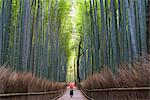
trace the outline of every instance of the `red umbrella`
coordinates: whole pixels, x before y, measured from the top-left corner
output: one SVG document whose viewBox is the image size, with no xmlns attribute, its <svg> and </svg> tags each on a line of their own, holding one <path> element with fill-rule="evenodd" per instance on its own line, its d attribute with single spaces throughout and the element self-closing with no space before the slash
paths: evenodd
<svg viewBox="0 0 150 100">
<path fill-rule="evenodd" d="M 72 90 L 73 88 L 75 85 L 75 84 L 76 83 L 72 82 L 67 85 L 69 85 Z"/>
</svg>

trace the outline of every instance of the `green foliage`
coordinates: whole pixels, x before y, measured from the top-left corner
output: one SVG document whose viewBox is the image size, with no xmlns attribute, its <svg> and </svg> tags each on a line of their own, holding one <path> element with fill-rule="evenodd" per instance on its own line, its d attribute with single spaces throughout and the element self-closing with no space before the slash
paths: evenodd
<svg viewBox="0 0 150 100">
<path fill-rule="evenodd" d="M 2 60 L 4 60 L 5 61 L 1 63 L 1 65 L 7 62 L 9 66 L 11 66 L 17 70 L 29 71 L 40 77 L 44 76 L 44 77 L 57 81 L 62 80 L 60 81 L 65 81 L 66 73 L 66 67 L 62 69 L 62 66 L 66 66 L 67 60 L 67 58 L 70 53 L 68 47 L 67 49 L 70 33 L 71 35 L 72 26 L 71 28 L 72 23 L 68 20 L 65 19 L 69 19 L 70 5 L 70 0 L 32 0 L 28 1 L 24 0 L 21 3 L 21 0 L 12 0 L 12 3 L 10 3 L 12 9 L 9 11 L 9 1 L 5 1 L 5 6 L 3 10 L 5 10 L 4 14 L 7 12 L 10 12 L 11 16 L 7 19 L 10 20 L 10 25 L 5 27 L 3 33 L 1 33 L 3 37 L 0 41 L 3 41 L 2 48 L 3 46 L 2 51 L 0 51 L 3 55 L 7 56 L 7 57 L 6 61 L 3 56 L 0 56 Z M 0 10 L 1 12 L 2 4 L 2 0 L 0 0 Z M 9 34 L 4 31 L 9 29 L 10 26 L 10 34 Z M 1 25 L 5 25 L 5 23 L 1 21 Z M 62 60 L 62 58 L 58 58 L 62 55 L 64 55 Z M 64 79 L 65 80 L 63 80 L 59 78 L 60 76 Z M 8 49 L 9 53 L 5 52 Z M 5 38 L 9 38 L 8 39 L 4 41 Z M 8 47 L 4 46 L 8 44 Z M 3 15 L 3 19 L 4 17 L 5 15 Z M 53 74 L 56 73 L 55 75 Z"/>
<path fill-rule="evenodd" d="M 103 66 L 107 66 L 114 70 L 115 69 L 115 65 L 126 62 L 132 63 L 132 60 L 140 55 L 143 55 L 143 52 L 146 52 L 146 25 L 145 2 L 147 1 L 142 2 L 142 0 L 136 0 L 130 1 L 126 0 L 28 0 L 0 0 L 0 12 L 1 16 L 0 23 L 0 61 L 0 66 L 6 63 L 13 68 L 20 70 L 29 71 L 40 77 L 43 76 L 52 80 L 59 81 L 62 77 L 64 82 L 67 73 L 68 77 L 68 80 L 73 80 L 76 76 L 76 71 L 79 66 L 79 72 L 82 79 L 86 78 L 87 75 L 95 72 L 100 71 Z M 78 61 L 81 63 L 77 66 L 76 61 Z M 2 2 L 4 2 L 4 6 L 2 9 Z M 81 41 L 81 45 L 79 46 L 80 41 Z M 77 53 L 81 50 L 80 54 Z"/>
<path fill-rule="evenodd" d="M 143 28 L 139 29 L 138 26 L 143 27 L 147 27 L 143 24 L 145 23 L 144 19 L 146 18 L 145 14 L 137 15 L 143 12 L 145 12 L 145 9 L 140 8 L 142 4 L 141 5 L 141 0 L 136 0 L 138 1 L 133 0 L 129 1 L 129 6 L 127 6 L 127 5 L 124 0 L 76 0 L 77 9 L 76 22 L 76 26 L 77 32 L 79 35 L 82 42 L 82 48 L 80 48 L 82 52 L 80 58 L 80 75 L 81 79 L 85 79 L 86 76 L 90 74 L 95 72 L 99 72 L 103 66 L 107 66 L 114 71 L 117 64 L 126 63 L 132 63 L 133 59 L 134 59 L 139 56 L 146 52 L 145 49 L 146 42 L 142 38 L 146 39 L 145 35 L 146 35 L 145 29 Z M 140 19 L 140 15 L 143 15 L 142 19 Z M 140 35 L 136 34 L 134 35 L 135 32 L 141 34 Z M 140 21 L 138 20 L 144 20 L 139 23 L 136 23 Z M 77 56 L 78 52 L 76 49 L 76 54 Z M 134 5 L 131 5 L 132 2 L 134 2 Z M 136 6 L 138 6 L 138 9 L 136 9 Z M 134 51 L 138 51 L 138 52 L 134 52 Z M 141 52 L 141 54 L 137 53 Z M 137 30 L 140 32 L 135 31 Z M 137 55 L 136 57 L 134 56 Z"/>
</svg>

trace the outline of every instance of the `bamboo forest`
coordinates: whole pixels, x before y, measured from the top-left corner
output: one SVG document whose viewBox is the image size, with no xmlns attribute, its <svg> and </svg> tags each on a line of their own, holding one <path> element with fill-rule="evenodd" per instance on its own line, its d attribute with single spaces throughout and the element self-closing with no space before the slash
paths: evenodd
<svg viewBox="0 0 150 100">
<path fill-rule="evenodd" d="M 0 100 L 150 100 L 150 0 L 0 0 Z"/>
</svg>

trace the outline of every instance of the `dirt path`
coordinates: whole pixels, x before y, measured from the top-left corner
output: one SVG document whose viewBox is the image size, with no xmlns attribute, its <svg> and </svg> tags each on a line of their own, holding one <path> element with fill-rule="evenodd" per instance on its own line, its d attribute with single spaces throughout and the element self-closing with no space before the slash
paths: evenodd
<svg viewBox="0 0 150 100">
<path fill-rule="evenodd" d="M 88 100 L 82 95 L 81 91 L 76 88 L 74 88 L 74 94 L 72 98 L 71 98 L 69 94 L 70 90 L 68 86 L 67 89 L 64 95 L 58 99 L 56 100 Z"/>
</svg>

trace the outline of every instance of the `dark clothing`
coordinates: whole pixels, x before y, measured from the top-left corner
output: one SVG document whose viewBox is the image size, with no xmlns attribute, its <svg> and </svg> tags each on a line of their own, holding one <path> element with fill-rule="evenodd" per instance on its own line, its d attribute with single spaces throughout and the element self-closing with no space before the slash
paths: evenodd
<svg viewBox="0 0 150 100">
<path fill-rule="evenodd" d="M 70 95 L 73 95 L 73 89 L 70 90 Z"/>
</svg>

